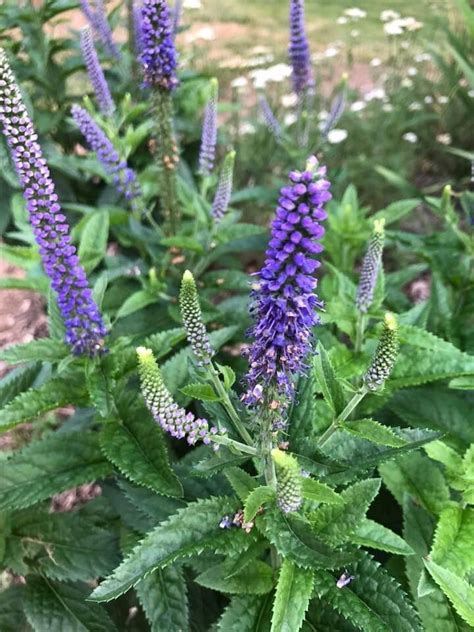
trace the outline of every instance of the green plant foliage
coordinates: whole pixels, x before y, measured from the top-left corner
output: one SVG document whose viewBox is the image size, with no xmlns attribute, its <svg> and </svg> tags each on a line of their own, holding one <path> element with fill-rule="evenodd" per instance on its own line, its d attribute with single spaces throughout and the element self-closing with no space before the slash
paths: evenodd
<svg viewBox="0 0 474 632">
<path fill-rule="evenodd" d="M 162 630 L 185 629 L 189 628 L 189 619 L 186 584 L 183 572 L 179 567 L 170 566 L 163 569 L 158 569 L 139 582 L 135 588 L 140 603 L 145 613 L 152 632 L 161 632 Z"/>
<path fill-rule="evenodd" d="M 436 582 L 447 596 L 453 605 L 457 613 L 470 625 L 474 625 L 474 587 L 465 580 L 459 577 L 450 571 L 430 560 L 425 560 L 425 565 L 431 575 Z"/>
<path fill-rule="evenodd" d="M 451 506 L 445 508 L 440 515 L 434 538 L 433 546 L 430 553 L 430 560 L 461 577 L 471 572 L 474 568 L 474 551 L 472 545 L 474 538 L 474 509 Z"/>
<path fill-rule="evenodd" d="M 404 446 L 407 442 L 402 438 L 398 436 L 389 428 L 372 419 L 362 419 L 357 421 L 346 422 L 343 427 L 347 431 L 354 435 L 378 444 L 396 448 Z"/>
<path fill-rule="evenodd" d="M 402 538 L 392 531 L 372 520 L 366 519 L 357 527 L 353 537 L 353 541 L 369 548 L 382 550 L 391 553 L 401 555 L 413 555 L 414 551 Z"/>
<path fill-rule="evenodd" d="M 177 477 L 171 468 L 169 463 L 162 432 L 157 425 L 149 416 L 145 410 L 138 409 L 136 416 L 128 417 L 126 421 L 117 422 L 113 421 L 109 422 L 103 427 L 100 438 L 101 448 L 107 458 L 130 480 L 165 495 L 176 496 L 182 495 L 182 487 Z"/>
<path fill-rule="evenodd" d="M 87 483 L 107 475 L 110 471 L 110 467 L 103 457 L 98 444 L 97 437 L 79 432 L 73 432 L 47 436 L 42 440 L 32 443 L 20 451 L 16 452 L 6 461 L 0 463 L 0 509 L 10 510 L 28 507 L 55 494 L 83 483 Z"/>
<path fill-rule="evenodd" d="M 268 486 L 260 486 L 251 491 L 245 499 L 244 508 L 244 518 L 245 522 L 249 522 L 253 520 L 261 507 L 275 500 L 275 490 Z"/>
<path fill-rule="evenodd" d="M 278 580 L 273 608 L 272 625 L 271 630 L 275 632 L 288 632 L 297 631 L 301 629 L 309 603 L 313 589 L 313 571 L 298 567 L 288 560 L 283 563 L 281 568 Z"/>
<path fill-rule="evenodd" d="M 229 572 L 234 565 L 227 562 L 214 566 L 202 573 L 196 578 L 196 582 L 204 587 L 224 593 L 235 594 L 264 594 L 270 592 L 273 587 L 273 571 L 271 567 L 264 562 L 254 560 L 251 565 L 247 564 L 241 570 L 232 572 L 229 577 Z"/>
<path fill-rule="evenodd" d="M 218 628 L 219 632 L 238 632 L 242 630 L 255 630 L 255 632 L 270 632 L 271 600 L 267 597 L 252 595 L 239 595 L 232 598 L 230 603 L 225 610 L 218 623 Z"/>
</svg>

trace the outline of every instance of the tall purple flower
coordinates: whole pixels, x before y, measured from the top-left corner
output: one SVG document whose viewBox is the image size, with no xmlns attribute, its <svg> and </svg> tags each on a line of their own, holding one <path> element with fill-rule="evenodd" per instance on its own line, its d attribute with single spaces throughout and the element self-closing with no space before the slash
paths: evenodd
<svg viewBox="0 0 474 632">
<path fill-rule="evenodd" d="M 117 59 L 120 59 L 121 55 L 116 45 L 113 40 L 112 33 L 109 25 L 103 0 L 95 0 L 95 9 L 90 5 L 89 0 L 80 0 L 82 10 L 89 22 L 96 35 L 102 42 L 109 54 Z"/>
<path fill-rule="evenodd" d="M 137 57 L 141 55 L 143 48 L 143 40 L 142 17 L 142 8 L 140 0 L 134 0 L 133 5 L 133 23 L 134 35 L 133 33 L 135 52 Z"/>
<path fill-rule="evenodd" d="M 149 87 L 158 87 L 168 91 L 173 90 L 179 83 L 176 75 L 177 59 L 168 5 L 166 0 L 144 0 L 142 11 L 142 52 L 140 56 L 140 60 L 143 66 L 145 85 Z"/>
<path fill-rule="evenodd" d="M 65 341 L 72 349 L 75 354 L 97 354 L 102 349 L 103 339 L 107 331 L 98 308 L 92 297 L 85 271 L 81 266 L 69 233 L 69 228 L 66 218 L 62 213 L 47 164 L 42 154 L 32 122 L 22 101 L 21 94 L 9 65 L 5 52 L 0 49 L 0 121 L 16 171 L 19 177 L 36 241 L 38 245 L 44 268 L 51 281 L 51 285 L 57 295 L 58 306 L 65 325 Z"/>
<path fill-rule="evenodd" d="M 266 126 L 273 134 L 276 140 L 281 140 L 282 133 L 282 129 L 280 124 L 275 115 L 268 101 L 264 95 L 260 95 L 258 99 L 259 107 L 263 117 L 264 122 Z"/>
<path fill-rule="evenodd" d="M 226 156 L 221 170 L 217 187 L 212 206 L 212 216 L 216 223 L 220 222 L 227 211 L 231 199 L 233 184 L 233 174 L 236 152 L 233 150 L 226 155 Z"/>
<path fill-rule="evenodd" d="M 121 159 L 117 151 L 105 134 L 85 109 L 77 105 L 73 105 L 71 111 L 72 117 L 86 140 L 91 150 L 97 153 L 98 158 L 103 165 L 105 169 L 113 178 L 114 183 L 119 191 L 130 203 L 134 211 L 137 207 L 137 201 L 141 195 L 141 190 L 134 171 L 128 167 L 126 161 Z"/>
<path fill-rule="evenodd" d="M 297 95 L 302 95 L 306 89 L 314 86 L 314 81 L 311 63 L 309 46 L 305 30 L 304 5 L 304 0 L 290 0 L 290 14 L 289 18 L 290 26 L 290 40 L 288 52 L 293 71 L 292 78 L 294 89 Z"/>
<path fill-rule="evenodd" d="M 183 0 L 175 0 L 173 9 L 172 22 L 172 27 L 173 35 L 176 36 L 179 29 L 182 16 L 183 6 Z"/>
<path fill-rule="evenodd" d="M 325 179 L 326 167 L 319 167 L 315 157 L 310 157 L 304 172 L 294 171 L 289 174 L 290 184 L 281 189 L 275 218 L 272 224 L 271 235 L 264 265 L 259 274 L 259 287 L 254 293 L 251 311 L 256 321 L 249 333 L 254 339 L 247 353 L 249 360 L 249 369 L 246 377 L 247 389 L 242 400 L 249 406 L 258 406 L 268 396 L 279 401 L 280 408 L 284 410 L 294 394 L 294 378 L 305 369 L 305 358 L 313 348 L 312 329 L 320 320 L 315 310 L 323 305 L 314 292 L 317 282 L 313 274 L 320 264 L 314 257 L 323 250 L 319 241 L 325 232 L 320 223 L 328 217 L 323 206 L 331 198 L 329 181 Z"/>
<path fill-rule="evenodd" d="M 100 64 L 93 40 L 91 28 L 86 26 L 81 32 L 81 47 L 88 74 L 96 96 L 97 103 L 101 112 L 106 115 L 110 115 L 114 109 L 114 104 L 110 93 L 109 88 Z"/>
<path fill-rule="evenodd" d="M 217 139 L 217 109 L 218 87 L 217 79 L 211 79 L 211 95 L 205 107 L 199 158 L 199 172 L 205 176 L 210 175 L 214 167 Z"/>
</svg>

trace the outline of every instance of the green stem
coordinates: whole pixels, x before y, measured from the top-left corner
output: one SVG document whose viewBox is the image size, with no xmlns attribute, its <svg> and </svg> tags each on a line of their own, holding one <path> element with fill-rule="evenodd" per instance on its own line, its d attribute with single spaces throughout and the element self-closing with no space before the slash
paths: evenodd
<svg viewBox="0 0 474 632">
<path fill-rule="evenodd" d="M 354 349 L 356 353 L 360 353 L 361 349 L 362 349 L 363 339 L 367 323 L 367 317 L 364 313 L 358 312 L 357 318 L 356 329 L 356 333 Z"/>
<path fill-rule="evenodd" d="M 341 413 L 336 417 L 332 423 L 320 437 L 317 443 L 320 446 L 324 445 L 334 433 L 340 427 L 341 423 L 345 421 L 369 391 L 364 385 L 352 398 Z"/>
<path fill-rule="evenodd" d="M 234 440 L 228 437 L 221 435 L 212 435 L 212 441 L 217 444 L 224 445 L 232 449 L 233 448 L 241 452 L 255 456 L 259 453 L 256 448 L 242 443 Z"/>
<path fill-rule="evenodd" d="M 222 404 L 229 416 L 234 426 L 247 445 L 253 446 L 254 442 L 251 436 L 241 421 L 240 418 L 231 401 L 229 395 L 221 381 L 215 368 L 212 363 L 209 367 L 209 375 L 213 385 L 217 393 L 221 399 Z"/>
</svg>

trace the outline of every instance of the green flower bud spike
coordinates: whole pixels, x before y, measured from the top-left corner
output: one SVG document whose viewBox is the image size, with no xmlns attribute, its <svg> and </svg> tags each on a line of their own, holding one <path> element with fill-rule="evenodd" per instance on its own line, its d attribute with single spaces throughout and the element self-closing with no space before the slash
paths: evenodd
<svg viewBox="0 0 474 632">
<path fill-rule="evenodd" d="M 302 482 L 299 465 L 293 456 L 277 448 L 273 448 L 271 455 L 276 467 L 277 481 L 277 503 L 280 509 L 285 513 L 297 511 L 302 506 Z"/>
<path fill-rule="evenodd" d="M 209 364 L 214 353 L 203 321 L 196 284 L 192 273 L 188 269 L 183 275 L 179 299 L 181 312 L 188 340 L 196 357 L 201 365 Z"/>
<path fill-rule="evenodd" d="M 397 358 L 399 348 L 398 333 L 398 325 L 395 316 L 390 313 L 386 313 L 384 320 L 384 327 L 375 353 L 371 364 L 364 378 L 364 382 L 368 390 L 373 391 L 383 387 L 384 383 L 390 375 L 392 371 Z"/>
<path fill-rule="evenodd" d="M 356 302 L 357 307 L 360 312 L 366 313 L 372 303 L 378 275 L 381 265 L 385 234 L 384 227 L 385 219 L 374 220 L 374 226 L 372 235 L 366 253 L 364 257 L 360 274 L 359 284 L 357 289 Z"/>
</svg>

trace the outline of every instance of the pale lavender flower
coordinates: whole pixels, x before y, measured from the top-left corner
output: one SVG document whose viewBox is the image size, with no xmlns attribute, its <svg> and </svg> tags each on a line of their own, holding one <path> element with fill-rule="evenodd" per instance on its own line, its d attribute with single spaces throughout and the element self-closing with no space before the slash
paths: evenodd
<svg viewBox="0 0 474 632">
<path fill-rule="evenodd" d="M 109 54 L 116 59 L 120 59 L 121 57 L 119 50 L 113 40 L 112 33 L 109 25 L 103 0 L 95 0 L 95 7 L 93 8 L 89 2 L 89 0 L 80 0 L 82 10 L 89 22 L 96 35 L 102 42 Z"/>
<path fill-rule="evenodd" d="M 236 151 L 231 151 L 226 156 L 222 167 L 217 188 L 212 205 L 212 216 L 217 223 L 222 219 L 227 211 L 232 193 L 233 181 L 233 174 Z"/>
<path fill-rule="evenodd" d="M 266 126 L 272 133 L 275 137 L 277 141 L 281 140 L 282 133 L 282 129 L 280 123 L 276 118 L 269 103 L 265 96 L 260 95 L 258 101 L 261 113 Z"/>
<path fill-rule="evenodd" d="M 81 32 L 81 47 L 89 78 L 94 89 L 98 106 L 101 112 L 109 116 L 114 110 L 114 104 L 110 93 L 109 88 L 100 64 L 93 40 L 91 28 L 86 26 Z"/>
<path fill-rule="evenodd" d="M 212 172 L 214 166 L 217 140 L 217 110 L 218 84 L 216 79 L 211 79 L 211 95 L 205 107 L 199 158 L 199 171 L 202 175 L 207 176 Z"/>
</svg>

